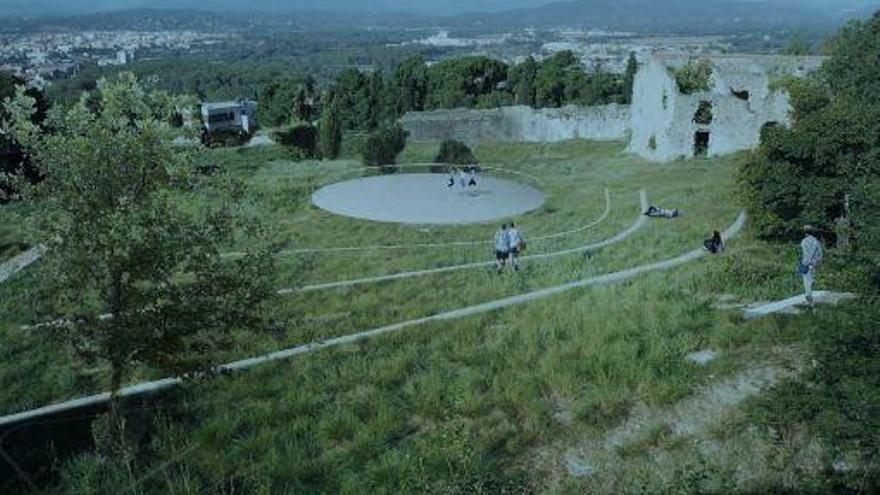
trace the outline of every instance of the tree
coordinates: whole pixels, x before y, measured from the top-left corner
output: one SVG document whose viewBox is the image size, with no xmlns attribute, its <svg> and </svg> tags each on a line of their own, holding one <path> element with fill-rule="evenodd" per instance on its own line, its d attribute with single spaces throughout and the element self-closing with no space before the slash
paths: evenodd
<svg viewBox="0 0 880 495">
<path fill-rule="evenodd" d="M 578 94 L 576 86 L 586 80 L 582 64 L 571 51 L 562 51 L 545 60 L 540 64 L 536 76 L 536 94 L 535 99 L 538 107 L 559 107 L 566 103 L 573 102 L 566 98 Z"/>
<path fill-rule="evenodd" d="M 369 136 L 364 144 L 363 151 L 363 161 L 366 166 L 377 166 L 392 165 L 396 163 L 396 158 L 399 153 L 403 151 L 406 145 L 406 133 L 402 127 L 397 124 L 384 126 Z"/>
<path fill-rule="evenodd" d="M 712 72 L 712 67 L 709 61 L 704 59 L 697 60 L 693 59 L 683 66 L 677 69 L 673 70 L 673 75 L 678 87 L 679 92 L 686 95 L 709 90 L 710 88 Z"/>
<path fill-rule="evenodd" d="M 323 159 L 328 160 L 332 160 L 337 159 L 341 151 L 342 139 L 342 125 L 340 119 L 338 103 L 334 93 L 328 93 L 328 102 L 324 104 L 324 108 L 319 125 L 320 148 Z"/>
<path fill-rule="evenodd" d="M 536 106 L 536 80 L 538 69 L 538 64 L 532 56 L 529 56 L 520 64 L 514 67 L 511 71 L 510 82 L 514 96 L 515 103 L 521 105 Z"/>
<path fill-rule="evenodd" d="M 313 159 L 316 155 L 318 140 L 318 133 L 314 126 L 307 122 L 299 122 L 284 127 L 275 131 L 274 136 L 275 140 L 281 145 L 289 149 L 297 159 Z"/>
<path fill-rule="evenodd" d="M 766 128 L 762 134 L 761 145 L 752 159 L 740 168 L 738 175 L 744 200 L 753 214 L 754 225 L 763 237 L 781 239 L 796 239 L 803 224 L 819 226 L 827 240 L 834 240 L 837 225 L 844 219 L 854 227 L 854 256 L 867 264 L 876 284 L 880 288 L 880 216 L 877 212 L 880 199 L 880 98 L 877 94 L 880 76 L 880 16 L 875 15 L 871 20 L 851 24 L 841 30 L 831 44 L 831 57 L 816 75 L 804 80 L 788 80 L 783 82 L 791 94 L 793 123 L 788 127 L 778 126 Z"/>
<path fill-rule="evenodd" d="M 0 134 L 0 174 L 17 174 L 25 176 L 32 184 L 40 178 L 37 170 L 18 142 L 5 134 Z M 42 92 L 36 89 L 30 88 L 23 91 L 25 95 L 34 100 L 36 109 L 31 121 L 34 125 L 41 126 L 46 118 L 48 110 L 48 104 Z M 16 88 L 24 86 L 25 82 L 12 74 L 0 71 L 0 104 L 8 98 L 13 98 L 16 93 Z M 10 185 L 0 183 L 0 201 L 5 201 L 16 192 Z M 8 113 L 0 106 L 0 124 L 9 117 Z"/>
<path fill-rule="evenodd" d="M 286 79 L 273 81 L 262 90 L 259 97 L 258 120 L 268 127 L 275 127 L 285 125 L 298 118 L 302 120 L 310 120 L 299 118 L 310 109 L 305 108 L 307 101 L 305 89 L 299 79 L 295 78 Z"/>
<path fill-rule="evenodd" d="M 387 92 L 382 72 L 376 71 L 369 76 L 369 81 L 366 111 L 364 117 L 365 130 L 370 131 L 375 130 L 388 114 L 386 110 L 387 100 Z"/>
<path fill-rule="evenodd" d="M 156 367 L 174 374 L 210 368 L 212 353 L 227 346 L 234 329 L 255 328 L 274 292 L 272 278 L 274 263 L 264 228 L 241 215 L 240 188 L 230 184 L 232 193 L 202 201 L 189 187 L 196 178 L 194 164 L 187 149 L 173 145 L 167 120 L 174 108 L 164 106 L 130 74 L 123 74 L 115 81 L 100 80 L 95 97 L 96 108 L 88 106 L 85 97 L 71 107 L 51 114 L 49 125 L 54 131 L 46 134 L 33 121 L 36 110 L 35 101 L 20 88 L 5 108 L 10 117 L 4 128 L 34 159 L 34 164 L 45 179 L 36 186 L 23 186 L 23 197 L 35 207 L 32 229 L 39 241 L 51 244 L 43 262 L 42 303 L 71 323 L 62 330 L 79 358 L 108 364 L 111 396 L 110 422 L 115 440 L 125 439 L 124 419 L 120 413 L 118 391 L 138 366 Z M 220 247 L 233 241 L 238 234 L 248 237 L 249 254 L 237 260 L 221 257 Z M 20 176 L 4 178 L 21 186 Z"/>
<path fill-rule="evenodd" d="M 390 94 L 394 96 L 393 105 L 395 116 L 400 116 L 411 111 L 421 111 L 425 109 L 425 103 L 427 92 L 427 69 L 424 57 L 416 56 L 408 59 L 401 63 L 394 72 L 390 84 Z"/>
<path fill-rule="evenodd" d="M 470 148 L 465 144 L 459 141 L 451 139 L 447 139 L 442 142 L 439 150 L 434 160 L 435 163 L 442 164 L 469 165 L 476 165 L 478 162 Z"/>
<path fill-rule="evenodd" d="M 635 52 L 630 52 L 625 72 L 622 90 L 622 102 L 629 105 L 632 101 L 635 78 L 639 67 Z"/>
<path fill-rule="evenodd" d="M 489 95 L 496 91 L 500 84 L 507 80 L 507 66 L 502 62 L 478 55 L 477 57 L 464 57 L 445 60 L 430 67 L 427 74 L 428 82 L 427 97 L 425 101 L 425 109 L 452 108 L 473 108 L 481 96 Z"/>
<path fill-rule="evenodd" d="M 300 85 L 295 98 L 295 114 L 299 121 L 307 122 L 311 122 L 314 115 L 314 110 L 312 104 L 305 88 Z"/>
</svg>

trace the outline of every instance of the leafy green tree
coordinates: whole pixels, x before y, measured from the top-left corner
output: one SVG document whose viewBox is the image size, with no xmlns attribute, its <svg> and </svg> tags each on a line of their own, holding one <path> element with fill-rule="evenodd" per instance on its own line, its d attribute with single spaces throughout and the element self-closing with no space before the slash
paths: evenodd
<svg viewBox="0 0 880 495">
<path fill-rule="evenodd" d="M 473 108 L 480 97 L 494 93 L 499 85 L 507 80 L 507 66 L 502 62 L 485 57 L 461 57 L 440 62 L 432 66 L 428 71 L 428 91 L 425 105 L 426 109 L 454 108 Z"/>
<path fill-rule="evenodd" d="M 390 94 L 394 96 L 393 105 L 395 116 L 401 116 L 407 112 L 424 110 L 427 93 L 427 69 L 424 57 L 416 56 L 408 59 L 398 65 L 392 76 L 390 83 Z"/>
<path fill-rule="evenodd" d="M 293 78 L 281 80 L 276 80 L 267 85 L 259 95 L 258 119 L 263 125 L 271 127 L 281 126 L 297 119 L 304 110 L 302 106 L 306 104 L 305 94 L 300 80 Z"/>
<path fill-rule="evenodd" d="M 765 129 L 759 149 L 751 160 L 738 171 L 744 200 L 753 214 L 754 224 L 762 236 L 773 238 L 797 239 L 801 225 L 812 224 L 823 230 L 827 239 L 834 239 L 836 221 L 848 213 L 854 229 L 855 256 L 868 264 L 877 284 L 880 288 L 880 250 L 876 241 L 880 238 L 880 147 L 880 97 L 876 92 L 880 87 L 880 65 L 880 15 L 867 21 L 854 23 L 842 29 L 831 44 L 831 57 L 814 77 L 799 82 L 788 81 L 793 105 L 793 121 L 790 127 L 777 126 Z"/>
<path fill-rule="evenodd" d="M 319 132 L 320 146 L 322 157 L 326 160 L 335 160 L 340 154 L 342 142 L 342 126 L 339 114 L 338 104 L 334 93 L 330 92 L 328 96 L 328 102 L 324 104 L 324 108 L 319 125 Z"/>
<path fill-rule="evenodd" d="M 510 72 L 510 82 L 514 96 L 515 103 L 519 105 L 526 105 L 534 107 L 536 104 L 536 80 L 538 69 L 538 64 L 532 56 L 529 56 L 521 63 L 515 66 Z"/>
<path fill-rule="evenodd" d="M 114 438 L 124 439 L 124 422 L 119 410 L 118 391 L 135 369 L 144 365 L 176 373 L 207 369 L 212 363 L 212 354 L 229 346 L 231 331 L 256 327 L 273 293 L 274 262 L 264 229 L 241 215 L 240 187 L 205 202 L 190 190 L 196 175 L 190 151 L 173 144 L 167 121 L 172 111 L 128 73 L 114 81 L 100 80 L 94 100 L 97 107 L 89 107 L 87 98 L 50 116 L 48 134 L 33 122 L 37 110 L 35 100 L 20 89 L 4 107 L 9 116 L 5 129 L 34 159 L 34 164 L 45 179 L 36 186 L 26 186 L 19 177 L 4 177 L 23 189 L 23 196 L 35 208 L 31 226 L 36 240 L 51 244 L 41 266 L 45 272 L 41 287 L 44 293 L 38 302 L 71 323 L 63 329 L 77 356 L 89 362 L 107 363 Z M 249 238 L 250 253 L 239 259 L 224 259 L 219 251 L 241 233 Z"/>
<path fill-rule="evenodd" d="M 562 51 L 545 60 L 540 64 L 536 76 L 536 103 L 538 107 L 559 107 L 570 101 L 567 97 L 580 95 L 575 86 L 585 80 L 583 66 L 572 51 Z"/>
<path fill-rule="evenodd" d="M 368 166 L 378 166 L 391 165 L 395 164 L 397 155 L 405 149 L 406 143 L 406 132 L 400 125 L 396 124 L 384 126 L 375 132 L 369 135 L 363 146 L 363 163 Z"/>
<path fill-rule="evenodd" d="M 299 121 L 308 122 L 312 121 L 314 114 L 314 109 L 310 98 L 305 87 L 300 85 L 295 98 L 295 106 L 296 116 Z"/>
<path fill-rule="evenodd" d="M 712 71 L 711 63 L 705 59 L 693 59 L 683 66 L 672 71 L 673 75 L 680 92 L 685 95 L 710 90 Z"/>
<path fill-rule="evenodd" d="M 369 77 L 368 90 L 368 94 L 366 102 L 366 109 L 364 117 L 364 129 L 368 131 L 374 131 L 379 125 L 389 114 L 387 107 L 387 91 L 382 73 L 378 71 L 374 71 Z"/>
<path fill-rule="evenodd" d="M 623 81 L 622 94 L 622 103 L 630 104 L 632 101 L 635 78 L 639 68 L 637 59 L 634 52 L 630 52 L 628 59 Z"/>
<path fill-rule="evenodd" d="M 343 128 L 350 130 L 368 130 L 368 115 L 370 103 L 369 82 L 365 74 L 355 69 L 346 69 L 337 76 L 332 88 L 335 93 Z"/>
<path fill-rule="evenodd" d="M 0 133 L 0 174 L 22 174 L 31 182 L 36 182 L 39 178 L 38 172 L 18 142 L 10 136 Z M 0 71 L 0 104 L 7 99 L 15 96 L 17 88 L 24 86 L 25 82 L 12 74 Z M 26 96 L 34 99 L 36 110 L 32 118 L 32 124 L 40 126 L 45 121 L 48 110 L 48 104 L 42 92 L 32 88 L 24 90 Z M 16 191 L 8 184 L 0 184 L 0 201 L 6 201 Z M 0 106 L 0 124 L 9 117 L 8 113 Z"/>
</svg>

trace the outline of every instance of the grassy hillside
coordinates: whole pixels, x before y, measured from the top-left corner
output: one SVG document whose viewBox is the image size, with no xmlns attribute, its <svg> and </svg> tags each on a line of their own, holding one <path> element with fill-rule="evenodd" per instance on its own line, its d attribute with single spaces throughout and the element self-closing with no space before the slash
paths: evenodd
<svg viewBox="0 0 880 495">
<path fill-rule="evenodd" d="M 840 311 L 866 315 L 866 302 L 855 302 L 840 310 L 818 309 L 816 318 L 783 316 L 745 323 L 736 305 L 788 296 L 799 289 L 793 266 L 798 248 L 767 245 L 744 233 L 730 243 L 727 252 L 669 272 L 648 274 L 619 285 L 579 290 L 495 312 L 421 327 L 268 365 L 241 375 L 185 385 L 151 417 L 152 431 L 135 463 L 129 466 L 92 454 L 64 466 L 57 490 L 75 493 L 619 493 L 763 491 L 769 487 L 795 490 L 811 479 L 848 486 L 846 479 L 826 475 L 839 457 L 807 412 L 791 418 L 804 434 L 792 437 L 779 420 L 800 395 L 786 392 L 813 377 L 814 361 L 846 360 L 848 353 L 816 354 L 816 325 L 834 328 Z M 484 144 L 474 149 L 480 161 L 538 176 L 548 200 L 543 208 L 517 219 L 528 239 L 592 223 L 605 210 L 604 187 L 612 191 L 612 210 L 606 222 L 576 235 L 529 244 L 529 254 L 552 252 L 606 239 L 634 224 L 639 214 L 638 190 L 647 189 L 651 204 L 680 208 L 685 215 L 676 220 L 652 220 L 625 241 L 599 250 L 528 264 L 518 274 L 475 269 L 356 287 L 280 296 L 272 328 L 242 330 L 218 363 L 489 301 L 673 257 L 699 247 L 704 237 L 733 223 L 738 213 L 732 176 L 740 157 L 659 165 L 622 154 L 623 144 L 578 142 L 554 144 Z M 421 228 L 363 222 L 332 215 L 310 206 L 309 196 L 319 186 L 362 173 L 352 158 L 330 163 L 292 163 L 276 148 L 207 151 L 202 159 L 249 183 L 251 206 L 273 224 L 284 248 L 348 246 L 355 239 L 364 244 L 403 244 L 492 238 L 496 225 Z M 38 298 L 39 266 L 0 288 L 0 411 L 11 412 L 104 389 L 105 369 L 74 364 L 54 329 L 21 330 L 21 324 L 52 318 L 26 302 Z M 282 255 L 279 288 L 491 259 L 490 246 Z M 847 288 L 845 275 L 832 254 L 819 285 Z M 406 150 L 401 163 L 427 162 L 436 152 L 436 145 L 416 145 Z M 220 177 L 210 179 L 193 193 L 193 208 L 210 200 Z M 712 349 L 718 358 L 703 367 L 686 359 L 690 352 Z M 860 450 L 846 451 L 852 469 L 865 471 Z M 789 402 L 760 393 L 774 386 Z M 153 370 L 143 369 L 139 378 L 159 377 Z M 858 321 L 849 321 L 850 335 L 861 327 Z"/>
</svg>

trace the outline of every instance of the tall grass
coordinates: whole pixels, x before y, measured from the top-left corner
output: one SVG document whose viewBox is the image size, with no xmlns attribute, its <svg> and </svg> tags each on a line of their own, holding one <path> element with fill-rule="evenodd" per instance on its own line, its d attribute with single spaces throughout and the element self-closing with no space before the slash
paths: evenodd
<svg viewBox="0 0 880 495">
<path fill-rule="evenodd" d="M 134 465 L 122 466 L 89 454 L 66 465 L 56 490 L 83 493 L 518 493 L 614 488 L 626 490 L 730 486 L 724 470 L 700 467 L 704 460 L 688 455 L 685 443 L 665 446 L 680 458 L 681 476 L 661 477 L 648 468 L 639 471 L 641 478 L 627 478 L 625 464 L 602 481 L 567 479 L 557 449 L 578 438 L 595 438 L 626 421 L 635 408 L 667 408 L 720 376 L 728 376 L 757 361 L 775 359 L 774 347 L 799 345 L 799 332 L 779 318 L 747 324 L 733 311 L 714 307 L 719 294 L 744 302 L 780 297 L 796 290 L 792 254 L 745 235 L 730 243 L 728 252 L 667 273 L 653 273 L 620 285 L 576 291 L 505 310 L 417 328 L 268 365 L 239 376 L 186 386 L 173 394 L 171 408 L 154 416 L 155 432 Z M 609 220 L 592 231 L 529 248 L 545 252 L 603 239 L 632 224 L 638 212 L 637 190 L 647 188 L 653 204 L 682 209 L 681 219 L 653 221 L 626 242 L 594 252 L 527 264 L 519 274 L 474 270 L 280 298 L 273 329 L 242 329 L 237 344 L 216 359 L 223 361 L 440 312 L 668 258 L 700 246 L 704 237 L 731 224 L 738 212 L 730 176 L 739 158 L 656 165 L 622 154 L 622 144 L 571 142 L 552 145 L 481 145 L 475 150 L 480 159 L 543 177 L 549 206 L 521 218 L 526 235 L 570 229 L 596 219 L 604 207 L 602 188 L 611 187 L 615 203 Z M 314 209 L 308 202 L 312 189 L 360 166 L 355 162 L 291 163 L 271 148 L 254 151 L 211 151 L 205 156 L 251 184 L 253 208 L 278 227 L 278 235 L 292 247 L 346 245 L 354 235 L 368 243 L 432 242 L 492 236 L 494 225 L 424 229 L 349 220 Z M 488 249 L 452 248 L 338 255 L 316 254 L 284 258 L 282 278 L 291 286 L 487 259 Z M 43 352 L 47 345 L 12 328 L 31 315 L 0 300 L 6 324 L 4 338 L 18 346 L 0 366 L 5 381 L 39 365 L 56 371 L 29 376 L 29 390 L 0 391 L 0 407 L 10 412 L 25 404 L 72 396 L 90 387 L 68 382 L 54 383 L 58 375 L 79 373 L 61 351 Z M 704 368 L 686 361 L 687 353 L 707 348 L 718 351 L 720 358 Z M 436 151 L 432 145 L 408 147 L 402 161 L 427 161 Z M 39 284 L 38 275 L 26 275 L 15 284 L 0 287 L 0 294 L 15 299 L 23 284 Z M 193 201 L 210 201 L 210 180 Z M 651 441 L 664 442 L 662 431 Z"/>
</svg>

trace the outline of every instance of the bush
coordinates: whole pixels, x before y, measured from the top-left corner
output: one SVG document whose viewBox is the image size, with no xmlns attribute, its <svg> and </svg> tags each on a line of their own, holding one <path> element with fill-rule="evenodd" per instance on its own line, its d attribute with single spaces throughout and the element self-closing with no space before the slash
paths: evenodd
<svg viewBox="0 0 880 495">
<path fill-rule="evenodd" d="M 437 154 L 434 160 L 435 163 L 442 164 L 469 165 L 475 165 L 479 163 L 469 147 L 465 144 L 459 141 L 451 139 L 443 141 Z"/>
<path fill-rule="evenodd" d="M 680 68 L 673 70 L 673 76 L 681 93 L 686 95 L 709 90 L 710 86 L 712 72 L 712 68 L 708 60 L 691 60 L 687 64 Z"/>
<path fill-rule="evenodd" d="M 244 145 L 251 139 L 252 135 L 243 131 L 229 129 L 227 130 L 218 130 L 211 132 L 203 129 L 201 140 L 204 145 L 212 148 L 223 147 L 235 147 Z"/>
<path fill-rule="evenodd" d="M 298 123 L 278 129 L 273 135 L 276 142 L 288 149 L 299 159 L 310 159 L 315 158 L 317 148 L 318 134 L 316 128 L 308 123 Z"/>
<path fill-rule="evenodd" d="M 397 155 L 402 152 L 406 145 L 406 138 L 407 134 L 401 126 L 394 124 L 395 125 L 385 126 L 370 135 L 364 144 L 362 152 L 363 156 L 363 163 L 368 166 L 376 166 L 391 165 L 395 164 Z"/>
</svg>

